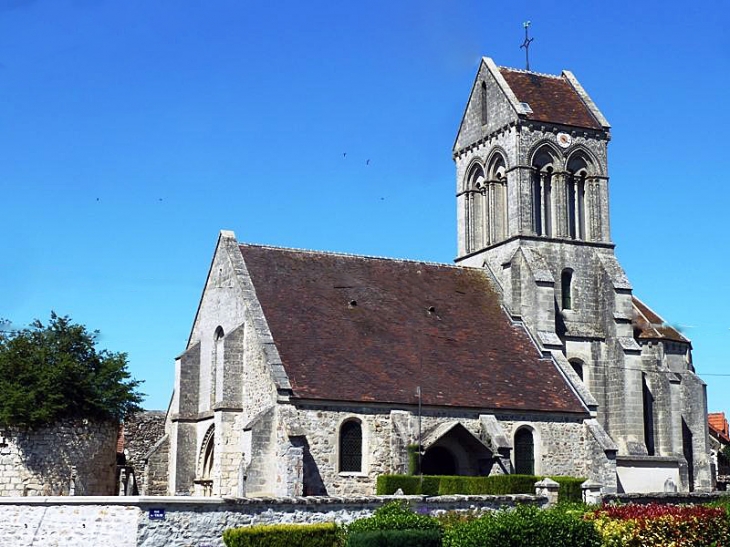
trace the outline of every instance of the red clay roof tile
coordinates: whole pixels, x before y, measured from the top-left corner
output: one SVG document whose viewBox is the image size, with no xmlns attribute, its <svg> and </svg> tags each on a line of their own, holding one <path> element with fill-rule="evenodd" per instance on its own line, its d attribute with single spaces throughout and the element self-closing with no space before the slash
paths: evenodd
<svg viewBox="0 0 730 547">
<path fill-rule="evenodd" d="M 500 72 L 520 102 L 527 103 L 533 112 L 526 116 L 530 120 L 594 129 L 603 129 L 600 124 L 566 78 L 559 76 L 551 76 L 501 67 Z"/>
<path fill-rule="evenodd" d="M 708 420 L 710 429 L 715 431 L 716 434 L 719 438 L 727 443 L 730 443 L 730 427 L 723 411 L 719 413 L 708 413 Z"/>
<path fill-rule="evenodd" d="M 421 386 L 423 404 L 488 409 L 577 413 L 587 412 L 550 359 L 543 359 L 524 329 L 511 323 L 500 304 L 500 300 L 482 270 L 402 260 L 372 258 L 248 245 L 239 246 L 296 398 L 400 404 L 417 404 L 416 387 Z"/>
</svg>

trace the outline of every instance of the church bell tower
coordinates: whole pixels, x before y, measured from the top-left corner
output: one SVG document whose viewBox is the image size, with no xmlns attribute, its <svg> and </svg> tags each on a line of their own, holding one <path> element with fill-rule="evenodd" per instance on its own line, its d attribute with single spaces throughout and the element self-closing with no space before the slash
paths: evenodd
<svg viewBox="0 0 730 547">
<path fill-rule="evenodd" d="M 610 262 L 612 271 L 621 277 L 623 273 L 614 257 L 609 225 L 607 147 L 610 136 L 609 124 L 574 76 L 568 70 L 557 76 L 499 67 L 488 57 L 481 62 L 453 150 L 457 171 L 458 264 L 488 268 L 502 289 L 505 305 L 514 315 L 520 317 L 551 348 L 564 345 L 570 330 L 583 331 L 598 318 L 593 309 L 579 304 L 592 300 L 599 289 L 591 279 L 598 259 Z M 535 278 L 538 289 L 525 287 L 525 266 Z M 541 294 L 539 287 L 549 283 L 552 294 Z M 530 299 L 530 292 L 536 292 L 537 302 Z M 590 328 L 600 330 L 604 327 L 595 324 Z"/>
<path fill-rule="evenodd" d="M 631 284 L 615 256 L 610 230 L 607 150 L 611 126 L 571 72 L 550 75 L 498 66 L 487 56 L 480 63 L 455 143 L 458 264 L 486 269 L 502 298 L 503 306 L 514 321 L 522 323 L 545 355 L 550 355 L 616 445 L 619 483 L 626 481 L 639 463 L 659 473 L 670 457 L 683 490 L 709 483 L 705 448 L 700 439 L 706 437 L 704 384 L 693 372 L 690 341 L 672 329 L 653 329 L 653 322 L 640 323 L 651 310 L 633 296 Z M 665 372 L 670 369 L 680 375 L 673 377 Z"/>
</svg>

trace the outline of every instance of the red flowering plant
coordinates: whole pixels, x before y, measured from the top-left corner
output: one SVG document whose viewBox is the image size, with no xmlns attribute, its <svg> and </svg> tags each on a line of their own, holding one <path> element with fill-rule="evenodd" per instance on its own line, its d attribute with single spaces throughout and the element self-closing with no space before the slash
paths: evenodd
<svg viewBox="0 0 730 547">
<path fill-rule="evenodd" d="M 730 547 L 730 522 L 726 509 L 699 505 L 668 505 L 652 504 L 646 505 L 629 504 L 625 505 L 608 505 L 598 510 L 586 514 L 585 518 L 593 521 L 603 540 L 605 547 Z"/>
</svg>

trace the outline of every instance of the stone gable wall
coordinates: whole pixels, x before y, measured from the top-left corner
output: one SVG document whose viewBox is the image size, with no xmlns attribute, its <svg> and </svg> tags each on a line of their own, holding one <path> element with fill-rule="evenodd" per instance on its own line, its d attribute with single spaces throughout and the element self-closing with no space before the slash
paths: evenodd
<svg viewBox="0 0 730 547">
<path fill-rule="evenodd" d="M 115 493 L 116 443 L 118 427 L 116 423 L 80 420 L 61 423 L 54 426 L 28 431 L 17 428 L 5 428 L 0 431 L 0 496 L 77 495 L 111 495 Z"/>
</svg>

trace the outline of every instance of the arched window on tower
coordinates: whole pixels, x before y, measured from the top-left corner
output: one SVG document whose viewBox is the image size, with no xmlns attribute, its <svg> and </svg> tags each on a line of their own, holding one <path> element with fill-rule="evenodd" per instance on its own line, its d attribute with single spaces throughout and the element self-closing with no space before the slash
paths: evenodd
<svg viewBox="0 0 730 547">
<path fill-rule="evenodd" d="M 566 196 L 568 235 L 570 238 L 583 240 L 587 238 L 586 199 L 586 180 L 589 174 L 589 171 L 593 171 L 592 163 L 583 153 L 579 153 L 572 156 L 567 165 L 566 186 Z"/>
<path fill-rule="evenodd" d="M 506 165 L 504 158 L 501 154 L 497 153 L 490 159 L 487 171 L 487 189 L 485 202 L 486 202 L 488 212 L 486 217 L 485 234 L 486 244 L 490 245 L 496 243 L 505 239 L 507 232 L 507 188 Z"/>
<path fill-rule="evenodd" d="M 339 444 L 339 472 L 362 472 L 362 428 L 360 422 L 356 420 L 348 420 L 342 424 L 340 429 Z"/>
<path fill-rule="evenodd" d="M 522 427 L 515 432 L 514 445 L 514 465 L 516 474 L 535 475 L 534 434 L 528 427 Z"/>
<path fill-rule="evenodd" d="M 533 161 L 532 205 L 533 229 L 536 235 L 541 236 L 553 236 L 553 214 L 552 193 L 553 179 L 556 161 L 555 155 L 549 147 L 545 146 L 535 154 Z"/>
<path fill-rule="evenodd" d="M 473 165 L 469 172 L 466 185 L 465 201 L 466 231 L 466 253 L 477 251 L 485 246 L 485 229 L 487 209 L 485 205 L 486 197 L 486 183 L 483 167 L 478 163 Z"/>
<path fill-rule="evenodd" d="M 573 271 L 569 269 L 562 270 L 561 279 L 561 308 L 564 310 L 568 310 L 572 309 L 573 302 L 572 301 L 572 283 Z"/>
</svg>

